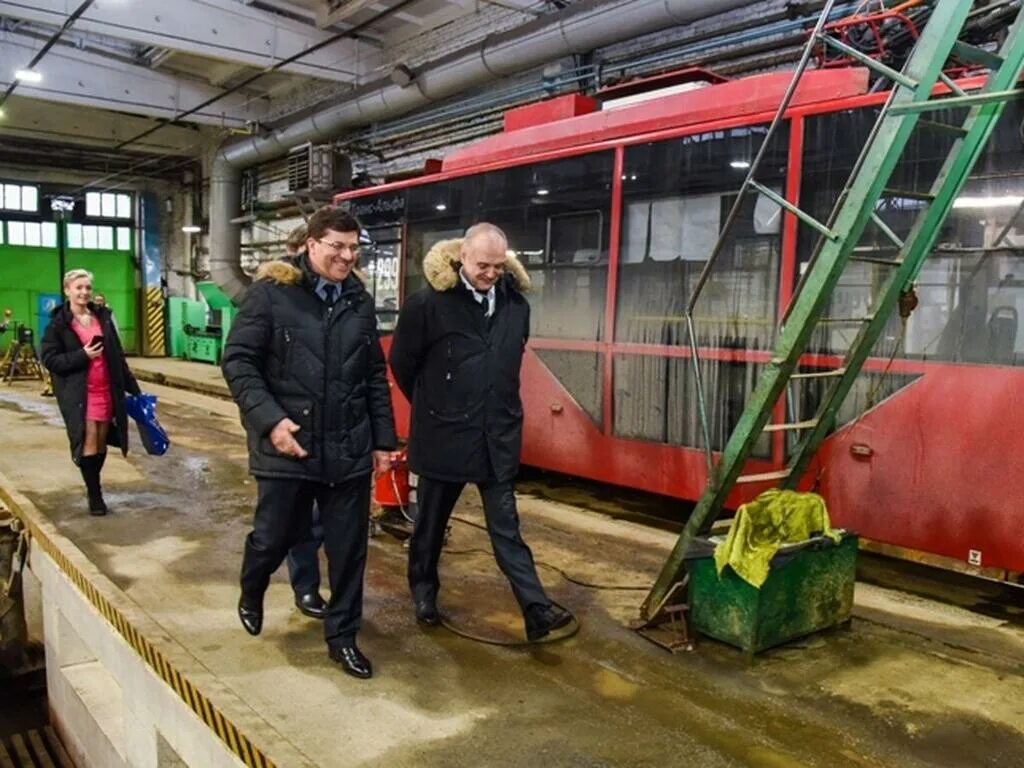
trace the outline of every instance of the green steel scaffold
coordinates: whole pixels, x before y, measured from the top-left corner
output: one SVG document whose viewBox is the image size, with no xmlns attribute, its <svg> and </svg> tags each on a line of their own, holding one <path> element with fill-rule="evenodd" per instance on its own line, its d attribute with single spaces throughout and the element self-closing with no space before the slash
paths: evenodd
<svg viewBox="0 0 1024 768">
<path fill-rule="evenodd" d="M 1016 88 L 1024 60 L 1024 9 L 1019 13 L 996 54 L 958 41 L 972 5 L 971 0 L 937 0 L 932 15 L 901 72 L 888 67 L 822 33 L 833 3 L 827 3 L 811 36 L 793 78 L 687 305 L 687 321 L 709 466 L 709 482 L 641 609 L 642 619 L 654 626 L 678 611 L 678 606 L 668 606 L 669 599 L 686 583 L 685 556 L 695 537 L 720 513 L 730 492 L 739 483 L 775 483 L 784 488 L 794 488 L 837 418 L 837 413 L 903 293 L 912 286 L 953 204 L 985 146 L 1007 101 L 1024 93 Z M 746 194 L 764 194 L 821 235 L 819 244 L 778 331 L 775 349 L 716 465 L 713 461 L 692 311 L 725 243 Z M 815 49 L 820 44 L 834 47 L 892 81 L 893 88 L 827 223 L 823 224 L 755 180 L 759 164 Z M 922 208 L 905 240 L 901 240 L 875 212 L 879 199 L 897 193 L 886 186 L 922 113 L 969 106 L 967 117 L 960 125 L 932 124 L 957 137 L 930 190 L 898 193 L 922 201 Z M 846 265 L 852 261 L 891 265 L 889 275 L 873 298 L 869 314 L 855 318 L 823 318 L 824 311 Z M 860 327 L 841 365 L 833 370 L 799 374 L 796 369 L 816 326 L 837 322 Z M 814 377 L 831 382 L 813 418 L 789 424 L 767 424 L 775 407 L 791 380 Z M 801 436 L 784 470 L 743 476 L 741 471 L 757 440 L 766 430 L 798 432 Z M 949 56 L 989 68 L 990 74 L 980 91 L 967 94 L 942 72 Z M 893 243 L 890 249 L 864 249 L 856 246 L 870 221 Z M 932 97 L 939 82 L 953 95 L 946 98 Z"/>
</svg>

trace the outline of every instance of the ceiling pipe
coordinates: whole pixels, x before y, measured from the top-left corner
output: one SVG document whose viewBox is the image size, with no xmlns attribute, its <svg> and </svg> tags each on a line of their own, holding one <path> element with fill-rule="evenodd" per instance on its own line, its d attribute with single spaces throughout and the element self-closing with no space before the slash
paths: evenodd
<svg viewBox="0 0 1024 768">
<path fill-rule="evenodd" d="M 249 283 L 240 266 L 240 228 L 230 221 L 239 215 L 242 169 L 284 155 L 292 148 L 305 142 L 332 139 L 341 132 L 405 113 L 468 89 L 530 69 L 559 58 L 585 52 L 750 5 L 746 0 L 586 0 L 556 15 L 544 16 L 508 32 L 486 38 L 479 43 L 424 66 L 407 86 L 396 85 L 390 78 L 381 79 L 347 94 L 344 101 L 272 132 L 223 147 L 213 161 L 210 179 L 210 276 L 232 299 L 239 299 Z"/>
</svg>

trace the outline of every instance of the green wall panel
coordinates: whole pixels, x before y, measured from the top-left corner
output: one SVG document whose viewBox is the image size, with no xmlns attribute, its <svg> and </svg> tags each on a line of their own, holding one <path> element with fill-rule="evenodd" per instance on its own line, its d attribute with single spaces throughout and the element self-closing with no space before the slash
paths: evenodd
<svg viewBox="0 0 1024 768">
<path fill-rule="evenodd" d="M 39 294 L 60 292 L 60 272 L 58 251 L 52 248 L 28 247 L 0 244 L 0 309 L 11 308 L 13 320 L 30 323 L 38 338 L 39 324 L 35 313 Z M 114 314 L 125 349 L 130 352 L 137 351 L 138 299 L 133 251 L 68 249 L 65 257 L 66 269 L 82 268 L 94 273 L 94 290 L 105 295 Z M 0 336 L 0 349 L 5 349 L 13 334 L 9 332 Z"/>
</svg>

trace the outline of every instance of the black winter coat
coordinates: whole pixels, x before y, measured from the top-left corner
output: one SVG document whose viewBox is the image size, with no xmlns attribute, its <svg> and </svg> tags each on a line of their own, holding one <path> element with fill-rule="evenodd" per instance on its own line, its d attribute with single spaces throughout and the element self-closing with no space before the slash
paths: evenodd
<svg viewBox="0 0 1024 768">
<path fill-rule="evenodd" d="M 389 360 L 395 379 L 412 406 L 409 443 L 409 467 L 419 475 L 451 482 L 509 481 L 517 475 L 520 461 L 523 413 L 519 392 L 521 363 L 529 333 L 530 306 L 520 291 L 530 286 L 525 269 L 510 255 L 506 273 L 496 285 L 496 309 L 490 320 L 458 276 L 460 239 L 436 244 L 423 263 L 429 286 L 406 298 L 392 341 Z"/>
<path fill-rule="evenodd" d="M 373 301 L 356 275 L 350 275 L 342 284 L 341 294 L 330 311 L 315 292 L 317 277 L 305 256 L 265 264 L 249 288 L 226 341 L 221 367 L 246 428 L 251 472 L 256 477 L 302 479 L 328 483 L 340 482 L 372 472 L 371 450 L 393 450 L 397 444 L 383 353 L 379 343 Z M 294 437 L 309 455 L 302 459 L 280 454 L 268 438 L 272 428 L 286 416 L 301 427 Z"/>
<path fill-rule="evenodd" d="M 73 315 L 68 302 L 53 309 L 41 345 L 42 362 L 51 374 L 53 390 L 63 417 L 69 439 L 73 462 L 79 463 L 84 442 L 87 387 L 87 376 L 90 360 L 75 330 L 71 327 Z M 126 393 L 140 394 L 138 382 L 128 368 L 120 340 L 112 321 L 110 309 L 89 303 L 88 307 L 99 320 L 101 332 L 104 338 L 103 356 L 107 364 L 114 413 L 108 435 L 107 444 L 119 447 L 124 455 L 128 452 L 128 422 L 124 401 Z"/>
</svg>

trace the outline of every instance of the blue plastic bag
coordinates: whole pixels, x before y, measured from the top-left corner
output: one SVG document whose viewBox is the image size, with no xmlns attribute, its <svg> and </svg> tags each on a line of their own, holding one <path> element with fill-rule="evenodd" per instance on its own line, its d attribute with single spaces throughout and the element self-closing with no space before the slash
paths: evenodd
<svg viewBox="0 0 1024 768">
<path fill-rule="evenodd" d="M 127 414 L 137 422 L 141 439 L 146 452 L 151 455 L 164 455 L 169 448 L 170 442 L 166 432 L 160 424 L 156 415 L 157 398 L 154 394 L 143 393 L 139 395 L 125 395 L 125 402 Z"/>
</svg>

